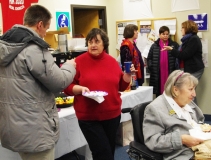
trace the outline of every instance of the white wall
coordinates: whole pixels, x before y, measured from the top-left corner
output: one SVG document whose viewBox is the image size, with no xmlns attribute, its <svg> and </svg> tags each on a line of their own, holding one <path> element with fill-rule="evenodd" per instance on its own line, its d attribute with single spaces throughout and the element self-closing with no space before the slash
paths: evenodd
<svg viewBox="0 0 211 160">
<path fill-rule="evenodd" d="M 177 18 L 177 41 L 180 45 L 181 44 L 180 40 L 182 36 L 180 31 L 181 29 L 181 23 L 187 19 L 188 14 L 194 14 L 207 13 L 209 18 L 211 14 L 211 1 L 209 0 L 199 0 L 200 8 L 201 9 L 196 10 L 177 12 L 172 13 L 171 10 L 171 0 L 151 0 L 151 5 L 154 18 L 175 17 Z M 211 45 L 209 45 L 208 50 L 209 52 L 208 60 L 210 66 L 206 68 L 197 88 L 196 93 L 197 91 L 197 99 L 199 107 L 201 108 L 204 114 L 211 114 L 211 106 L 210 102 L 211 96 L 211 75 L 210 77 L 211 69 Z M 116 44 L 116 28 L 114 28 L 116 23 L 115 22 L 119 20 L 123 20 L 122 8 L 123 4 L 122 0 L 108 0 L 109 4 L 108 5 L 108 19 L 107 17 L 108 23 L 109 33 L 108 33 L 110 41 L 110 49 L 109 47 L 110 54 L 116 57 L 116 48 L 115 50 Z M 203 38 L 209 39 L 208 40 L 209 44 L 211 43 L 211 31 L 210 30 L 202 32 Z M 209 29 L 211 26 L 211 21 L 208 17 L 208 23 Z"/>
<path fill-rule="evenodd" d="M 177 18 L 177 41 L 180 45 L 181 44 L 180 40 L 182 36 L 180 31 L 181 29 L 181 23 L 187 19 L 188 14 L 194 14 L 207 13 L 209 18 L 211 14 L 211 1 L 209 0 L 199 0 L 200 8 L 201 9 L 196 10 L 177 12 L 172 13 L 171 10 L 171 0 L 151 0 L 151 5 L 154 18 L 175 17 Z M 211 72 L 211 46 L 210 44 L 208 49 L 209 53 L 208 60 L 210 66 L 206 68 L 197 88 L 196 93 L 197 91 L 197 99 L 199 107 L 201 108 L 204 114 L 211 114 L 211 105 L 210 101 L 211 97 L 211 78 L 210 74 Z M 109 47 L 110 54 L 116 57 L 116 51 L 115 47 L 116 41 L 116 28 L 114 28 L 116 23 L 115 22 L 119 20 L 123 20 L 122 8 L 123 4 L 122 0 L 108 0 L 109 4 L 108 5 L 108 19 L 107 17 L 108 23 L 109 33 L 108 33 L 110 41 L 110 49 Z M 209 45 L 211 42 L 211 33 L 210 28 L 209 30 L 202 33 L 203 37 L 204 38 L 208 39 Z M 208 23 L 209 29 L 211 26 L 211 21 L 208 17 Z"/>
<path fill-rule="evenodd" d="M 107 6 L 108 3 L 107 0 L 70 0 L 72 1 L 66 0 L 39 0 L 38 3 L 39 4 L 44 6 L 48 9 L 49 9 L 52 14 L 53 18 L 52 17 L 51 25 L 49 29 L 50 30 L 56 30 L 56 23 L 55 12 L 58 11 L 69 11 L 70 13 L 70 6 L 71 4 L 78 5 L 83 5 L 100 6 Z M 1 6 L 0 9 L 0 26 L 2 26 L 2 15 Z M 71 18 L 71 15 L 70 16 Z"/>
<path fill-rule="evenodd" d="M 38 4 L 46 6 L 52 13 L 53 17 L 51 25 L 50 30 L 56 30 L 56 25 L 55 12 L 60 10 L 65 11 L 70 11 L 70 4 L 81 5 L 104 6 L 106 6 L 107 12 L 107 20 L 108 34 L 110 43 L 109 48 L 109 53 L 114 57 L 116 57 L 116 21 L 123 20 L 123 0 L 70 0 L 72 1 L 64 0 L 39 0 Z M 211 0 L 199 0 L 200 6 L 200 10 L 185 11 L 181 12 L 177 12 L 171 13 L 171 0 L 151 0 L 152 11 L 155 18 L 164 17 L 177 17 L 177 42 L 180 43 L 181 35 L 180 31 L 181 25 L 183 21 L 187 20 L 187 14 L 203 13 L 207 13 L 209 18 L 211 14 Z M 202 110 L 206 114 L 211 114 L 211 108 L 210 110 L 211 105 L 209 100 L 211 99 L 211 76 L 208 75 L 211 73 L 211 67 L 207 67 L 197 88 L 197 96 L 198 104 Z M 204 38 L 207 38 L 210 45 L 211 41 L 211 31 L 209 30 L 202 33 Z M 209 51 L 209 62 L 211 66 L 211 44 L 208 49 Z M 0 27 L 2 23 L 1 12 L 1 7 L 0 10 Z M 208 24 L 210 28 L 211 22 L 208 18 L 209 23 Z"/>
<path fill-rule="evenodd" d="M 71 7 L 70 7 L 72 4 L 77 5 L 83 5 L 100 6 L 106 6 L 107 4 L 107 0 L 70 0 L 72 1 L 64 0 L 39 0 L 38 3 L 38 4 L 43 5 L 47 8 L 49 9 L 52 14 L 53 18 L 52 19 L 51 26 L 49 30 L 56 30 L 56 25 L 55 12 L 58 11 L 69 11 L 70 13 L 71 14 L 71 10 L 70 12 Z M 70 18 L 71 16 L 70 14 Z"/>
<path fill-rule="evenodd" d="M 122 20 L 123 16 L 123 5 L 122 0 L 107 0 L 108 3 L 107 8 L 107 20 L 108 28 L 109 44 L 109 54 L 116 58 L 117 54 L 116 49 L 116 33 L 117 35 L 116 28 L 116 21 L 121 20 Z"/>
<path fill-rule="evenodd" d="M 199 0 L 200 8 L 201 9 L 195 10 L 171 13 L 171 0 L 151 0 L 152 8 L 152 10 L 154 17 L 176 17 L 177 19 L 177 41 L 180 45 L 181 44 L 180 40 L 182 36 L 180 31 L 181 29 L 181 23 L 186 20 L 187 20 L 188 14 L 196 14 L 207 13 L 209 17 L 211 14 L 211 1 L 209 0 Z M 211 114 L 211 105 L 210 101 L 211 97 L 211 75 L 210 77 L 211 69 L 211 45 L 210 44 L 208 50 L 209 52 L 209 67 L 206 68 L 197 88 L 197 99 L 199 107 L 202 109 L 203 113 L 207 114 Z M 211 42 L 211 33 L 210 29 L 206 31 L 202 32 L 203 38 L 204 38 L 208 39 L 209 45 Z M 209 29 L 211 26 L 211 22 L 210 18 L 208 18 L 208 25 Z"/>
</svg>

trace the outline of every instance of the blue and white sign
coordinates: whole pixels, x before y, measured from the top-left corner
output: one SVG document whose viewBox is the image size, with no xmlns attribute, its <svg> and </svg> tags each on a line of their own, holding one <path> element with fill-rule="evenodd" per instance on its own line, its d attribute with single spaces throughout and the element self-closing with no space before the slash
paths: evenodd
<svg viewBox="0 0 211 160">
<path fill-rule="evenodd" d="M 68 27 L 69 31 L 71 31 L 70 28 L 70 19 L 69 12 L 56 12 L 56 18 L 57 30 L 60 28 L 64 27 Z"/>
<path fill-rule="evenodd" d="M 208 15 L 205 13 L 201 14 L 196 14 L 188 15 L 188 20 L 193 20 L 198 26 L 198 30 L 199 30 L 203 31 L 208 30 Z"/>
</svg>

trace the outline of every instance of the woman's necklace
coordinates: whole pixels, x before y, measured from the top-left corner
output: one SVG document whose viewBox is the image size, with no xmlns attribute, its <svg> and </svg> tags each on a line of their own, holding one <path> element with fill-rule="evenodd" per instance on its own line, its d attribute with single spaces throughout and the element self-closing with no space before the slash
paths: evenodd
<svg viewBox="0 0 211 160">
<path fill-rule="evenodd" d="M 164 46 L 166 46 L 166 40 L 165 42 L 163 41 Z"/>
</svg>

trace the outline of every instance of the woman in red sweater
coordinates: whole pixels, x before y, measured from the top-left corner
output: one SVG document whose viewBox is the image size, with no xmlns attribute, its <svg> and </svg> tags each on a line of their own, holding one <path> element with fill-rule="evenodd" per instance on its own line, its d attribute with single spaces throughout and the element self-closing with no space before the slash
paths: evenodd
<svg viewBox="0 0 211 160">
<path fill-rule="evenodd" d="M 121 103 L 122 103 L 119 91 L 124 91 L 128 86 L 130 82 L 131 78 L 131 74 L 127 73 L 123 73 L 119 65 L 115 59 L 105 52 L 109 44 L 109 40 L 106 33 L 102 29 L 93 28 L 88 34 L 86 38 L 86 44 L 88 47 L 88 51 L 75 59 L 76 65 L 76 74 L 74 80 L 64 92 L 68 95 L 74 95 L 74 108 L 78 119 L 79 125 L 87 141 L 92 152 L 93 160 L 114 160 L 115 142 L 116 132 L 120 122 L 121 114 Z M 91 91 L 104 91 L 109 94 L 103 98 L 105 99 L 101 104 L 90 98 L 83 96 L 83 93 Z M 131 65 L 131 72 L 135 72 L 135 69 L 133 65 Z"/>
</svg>

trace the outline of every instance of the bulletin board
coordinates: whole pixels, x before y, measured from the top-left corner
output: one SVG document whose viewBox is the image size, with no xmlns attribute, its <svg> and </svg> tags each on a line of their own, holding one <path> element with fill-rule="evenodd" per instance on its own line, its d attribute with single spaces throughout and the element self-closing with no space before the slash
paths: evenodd
<svg viewBox="0 0 211 160">
<path fill-rule="evenodd" d="M 136 44 L 137 42 L 137 47 L 138 47 L 142 54 L 142 56 L 146 58 L 148 51 L 147 51 L 150 47 L 153 42 L 159 37 L 159 28 L 162 26 L 168 26 L 170 30 L 171 39 L 173 40 L 177 40 L 176 33 L 177 24 L 176 17 L 171 17 L 167 18 L 149 18 L 130 20 L 122 20 L 116 21 L 116 41 L 117 57 L 119 54 L 119 49 L 121 45 L 121 43 L 123 39 L 123 33 L 124 29 L 127 24 L 134 24 L 138 26 L 139 35 Z"/>
</svg>

